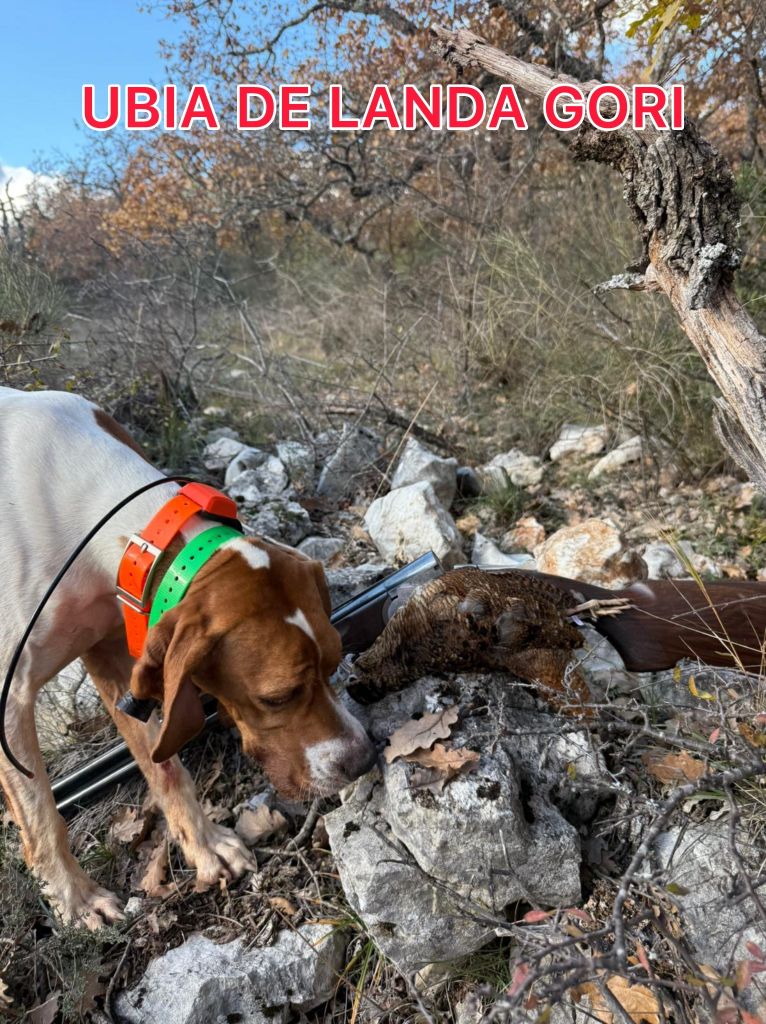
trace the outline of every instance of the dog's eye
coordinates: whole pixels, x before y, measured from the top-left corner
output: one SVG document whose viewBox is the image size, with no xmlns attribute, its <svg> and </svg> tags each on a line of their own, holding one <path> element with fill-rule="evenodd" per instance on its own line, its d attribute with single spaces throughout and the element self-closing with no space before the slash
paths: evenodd
<svg viewBox="0 0 766 1024">
<path fill-rule="evenodd" d="M 299 687 L 280 697 L 266 698 L 261 698 L 260 703 L 269 708 L 279 708 L 284 706 L 293 701 L 299 691 Z"/>
<path fill-rule="evenodd" d="M 272 708 L 280 707 L 288 703 L 293 698 L 289 695 L 288 697 L 267 699 L 262 697 L 261 703 L 267 707 Z"/>
</svg>

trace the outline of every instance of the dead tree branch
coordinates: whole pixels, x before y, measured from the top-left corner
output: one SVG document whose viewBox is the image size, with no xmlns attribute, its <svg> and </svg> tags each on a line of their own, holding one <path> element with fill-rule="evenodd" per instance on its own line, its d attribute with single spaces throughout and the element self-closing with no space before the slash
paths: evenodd
<svg viewBox="0 0 766 1024">
<path fill-rule="evenodd" d="M 740 261 L 737 239 L 739 205 L 730 166 L 699 133 L 691 121 L 683 131 L 660 132 L 655 129 L 638 132 L 627 127 L 607 134 L 585 126 L 576 133 L 570 148 L 575 159 L 605 163 L 622 174 L 625 200 L 642 236 L 643 254 L 640 266 L 646 267 L 654 284 L 667 295 L 687 336 L 701 355 L 726 404 L 719 403 L 717 425 L 722 440 L 733 457 L 766 494 L 766 341 L 736 295 L 733 278 Z M 543 97 L 553 84 L 576 80 L 526 62 L 494 48 L 469 30 L 449 31 L 437 26 L 432 29 L 434 47 L 445 60 L 461 68 L 480 68 L 537 97 Z"/>
</svg>

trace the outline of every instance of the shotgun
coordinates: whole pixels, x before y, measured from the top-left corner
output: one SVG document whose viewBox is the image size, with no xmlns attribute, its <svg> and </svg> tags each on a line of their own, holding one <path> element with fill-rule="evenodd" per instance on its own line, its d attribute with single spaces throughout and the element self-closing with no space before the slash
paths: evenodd
<svg viewBox="0 0 766 1024">
<path fill-rule="evenodd" d="M 728 580 L 704 583 L 698 580 L 641 580 L 621 590 L 612 590 L 563 577 L 500 566 L 480 566 L 481 572 L 520 572 L 540 578 L 568 592 L 579 603 L 585 599 L 608 604 L 614 597 L 627 599 L 631 603 L 615 617 L 596 617 L 592 625 L 618 651 L 628 672 L 653 672 L 671 668 L 680 660 L 691 657 L 703 663 L 761 675 L 766 664 L 766 588 L 765 582 Z M 399 606 L 405 602 L 416 588 L 443 575 L 445 570 L 431 551 L 337 607 L 331 614 L 331 621 L 341 636 L 344 653 L 352 657 L 371 647 Z M 137 768 L 125 744 L 120 742 L 73 772 L 56 780 L 52 787 L 59 811 L 71 808 Z M 205 706 L 207 725 L 217 719 L 216 701 L 209 697 Z M 132 704 L 144 704 L 147 718 L 155 704 L 125 697 Z"/>
</svg>

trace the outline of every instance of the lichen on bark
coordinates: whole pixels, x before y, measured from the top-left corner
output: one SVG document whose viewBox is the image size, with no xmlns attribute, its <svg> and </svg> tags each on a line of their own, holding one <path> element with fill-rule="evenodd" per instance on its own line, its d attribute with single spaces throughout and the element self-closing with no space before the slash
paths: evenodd
<svg viewBox="0 0 766 1024">
<path fill-rule="evenodd" d="M 572 144 L 572 155 L 579 160 L 592 160 L 607 164 L 620 172 L 624 183 L 624 198 L 641 232 L 645 263 L 649 262 L 650 245 L 654 258 L 662 261 L 687 279 L 687 304 L 690 309 L 702 308 L 710 302 L 719 287 L 730 285 L 740 259 L 737 237 L 739 203 L 734 178 L 725 160 L 698 132 L 692 123 L 679 132 L 655 132 L 642 136 L 629 128 L 606 134 L 589 127 L 582 128 Z"/>
</svg>

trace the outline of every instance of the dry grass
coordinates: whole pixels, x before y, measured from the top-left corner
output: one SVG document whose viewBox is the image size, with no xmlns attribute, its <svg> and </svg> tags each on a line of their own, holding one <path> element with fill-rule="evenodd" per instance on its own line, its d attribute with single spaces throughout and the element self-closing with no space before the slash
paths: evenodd
<svg viewBox="0 0 766 1024">
<path fill-rule="evenodd" d="M 565 421 L 601 423 L 644 436 L 650 451 L 679 463 L 687 473 L 701 473 L 721 463 L 722 454 L 710 430 L 712 389 L 705 370 L 661 297 L 620 293 L 597 298 L 590 289 L 632 260 L 637 240 L 625 217 L 616 183 L 602 169 L 578 169 L 576 209 L 571 202 L 572 181 L 529 200 L 520 223 L 490 230 L 485 226 L 468 242 L 451 222 L 413 221 L 408 250 L 387 264 L 333 246 L 306 229 L 259 274 L 237 274 L 238 262 L 188 240 L 182 254 L 159 250 L 151 268 L 122 283 L 108 275 L 74 299 L 90 318 L 79 326 L 77 344 L 46 374 L 50 383 L 71 386 L 99 400 L 144 436 L 167 464 L 181 462 L 194 444 L 194 422 L 205 405 L 217 405 L 248 437 L 304 436 L 351 419 L 379 430 L 407 424 L 424 402 L 418 421 L 435 445 L 475 460 L 513 445 L 543 455 Z M 755 293 L 760 277 L 751 267 L 747 286 Z"/>
</svg>

